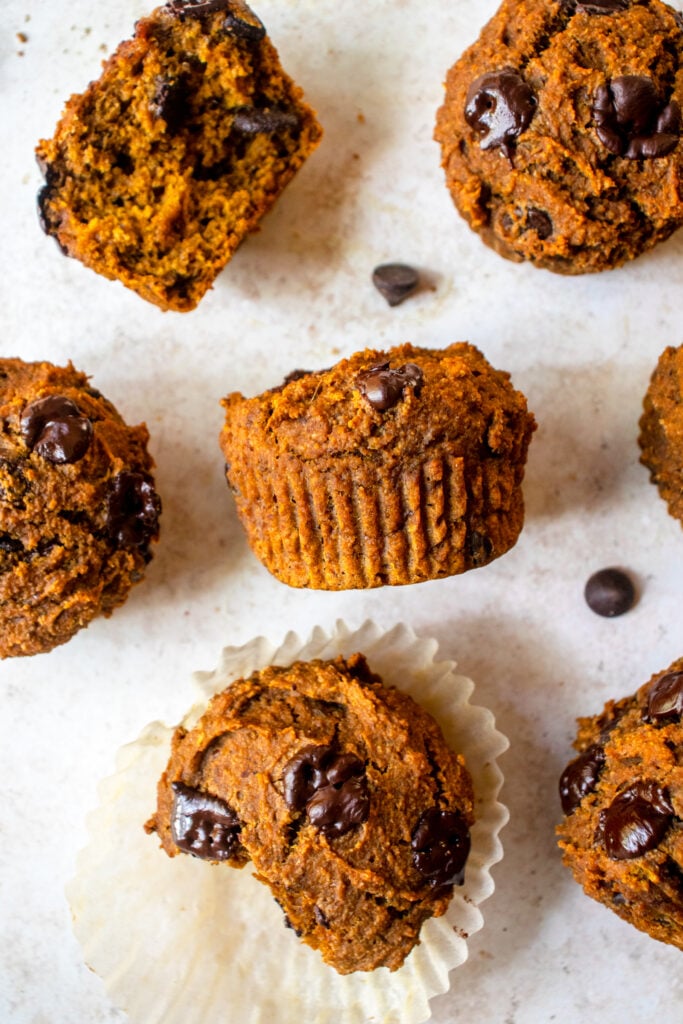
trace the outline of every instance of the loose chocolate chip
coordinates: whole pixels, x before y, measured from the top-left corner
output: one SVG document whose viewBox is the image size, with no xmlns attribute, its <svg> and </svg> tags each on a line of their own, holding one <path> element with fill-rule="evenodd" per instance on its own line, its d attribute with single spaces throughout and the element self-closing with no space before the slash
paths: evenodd
<svg viewBox="0 0 683 1024">
<path fill-rule="evenodd" d="M 527 210 L 526 227 L 529 229 L 535 230 L 538 236 L 541 240 L 545 240 L 553 234 L 553 224 L 551 218 L 546 212 L 536 208 L 532 207 Z"/>
<path fill-rule="evenodd" d="M 299 124 L 299 119 L 295 112 L 273 108 L 237 107 L 233 112 L 233 127 L 244 135 L 269 134 L 296 129 Z"/>
<path fill-rule="evenodd" d="M 305 748 L 289 761 L 283 772 L 284 793 L 285 801 L 290 809 L 298 812 L 304 809 L 311 824 L 326 835 L 340 836 L 366 820 L 369 812 L 369 795 L 363 762 L 351 753 L 339 753 L 329 746 L 311 746 Z"/>
<path fill-rule="evenodd" d="M 116 476 L 111 483 L 109 493 L 106 525 L 109 536 L 121 548 L 145 547 L 157 536 L 159 527 L 158 521 L 161 510 L 161 501 L 154 489 L 151 479 L 140 473 L 124 471 Z"/>
<path fill-rule="evenodd" d="M 560 778 L 559 785 L 560 798 L 563 811 L 566 815 L 571 814 L 579 805 L 584 797 L 595 790 L 605 759 L 604 749 L 596 744 L 589 747 L 567 765 Z"/>
<path fill-rule="evenodd" d="M 240 844 L 239 839 L 241 824 L 237 815 L 224 801 L 175 781 L 172 785 L 174 796 L 171 820 L 171 832 L 174 843 L 181 851 L 202 859 L 217 861 L 227 860 L 235 854 Z"/>
<path fill-rule="evenodd" d="M 92 424 L 88 418 L 83 416 L 75 403 L 64 396 L 52 395 L 29 404 L 25 409 L 22 416 L 20 426 L 22 437 L 27 447 L 48 461 L 57 464 L 68 464 L 77 462 L 84 456 L 90 445 L 93 432 Z"/>
<path fill-rule="evenodd" d="M 155 82 L 155 90 L 150 103 L 150 111 L 154 117 L 163 119 L 166 123 L 168 131 L 173 134 L 178 131 L 187 118 L 190 112 L 189 104 L 190 90 L 188 79 L 182 76 L 170 79 L 159 76 Z"/>
<path fill-rule="evenodd" d="M 372 272 L 372 282 L 386 300 L 390 307 L 394 307 L 402 302 L 415 291 L 419 283 L 419 274 L 414 268 L 408 265 L 399 263 L 391 263 L 377 266 Z"/>
<path fill-rule="evenodd" d="M 465 867 L 471 846 L 469 829 L 463 817 L 457 812 L 446 811 L 432 806 L 421 815 L 413 832 L 411 840 L 413 864 L 432 886 L 453 885 L 461 885 L 464 880 Z"/>
<path fill-rule="evenodd" d="M 617 568 L 607 568 L 594 573 L 588 580 L 584 589 L 584 596 L 588 605 L 595 613 L 604 617 L 615 617 L 623 614 L 632 608 L 635 601 L 635 587 L 630 577 L 624 572 Z"/>
<path fill-rule="evenodd" d="M 592 113 L 599 139 L 610 152 L 629 159 L 664 157 L 676 147 L 680 133 L 680 108 L 674 99 L 667 104 L 661 102 L 651 78 L 644 76 L 628 75 L 615 78 L 599 86 L 594 95 Z"/>
<path fill-rule="evenodd" d="M 536 99 L 533 92 L 516 70 L 508 67 L 499 71 L 486 73 L 480 76 L 472 83 L 466 97 L 465 120 L 482 137 L 480 147 L 485 150 L 499 146 L 509 158 L 517 139 L 529 126 L 536 108 Z"/>
<path fill-rule="evenodd" d="M 355 382 L 358 389 L 371 406 L 379 411 L 385 411 L 396 405 L 404 396 L 405 389 L 411 386 L 418 397 L 425 377 L 423 372 L 416 364 L 408 363 L 396 369 L 391 369 L 388 362 L 376 365 L 358 375 Z"/>
<path fill-rule="evenodd" d="M 658 724 L 664 724 L 681 718 L 683 714 L 683 672 L 672 672 L 659 677 L 651 686 L 648 693 L 647 709 L 644 716 L 646 720 Z"/>
<path fill-rule="evenodd" d="M 654 782 L 641 780 L 616 796 L 611 805 L 600 813 L 598 833 L 610 858 L 620 860 L 636 858 L 658 846 L 672 823 L 674 812 L 667 791 Z"/>
</svg>

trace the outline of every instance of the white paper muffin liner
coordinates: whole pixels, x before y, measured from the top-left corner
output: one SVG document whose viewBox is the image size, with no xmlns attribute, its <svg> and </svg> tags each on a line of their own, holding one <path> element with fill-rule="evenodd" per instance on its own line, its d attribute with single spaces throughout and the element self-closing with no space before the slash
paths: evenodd
<svg viewBox="0 0 683 1024">
<path fill-rule="evenodd" d="M 484 925 L 480 905 L 495 889 L 489 869 L 503 857 L 499 833 L 508 819 L 507 809 L 497 800 L 503 777 L 495 759 L 508 748 L 508 740 L 496 729 L 492 712 L 469 703 L 474 682 L 456 673 L 454 661 L 436 661 L 437 641 L 419 638 L 402 623 L 387 632 L 368 621 L 355 631 L 339 621 L 330 635 L 317 626 L 306 643 L 290 631 L 279 648 L 261 636 L 241 647 L 225 648 L 216 671 L 195 674 L 199 702 L 184 719 L 185 726 L 195 723 L 209 698 L 235 680 L 267 665 L 362 652 L 383 680 L 408 693 L 437 719 L 450 746 L 463 754 L 474 781 L 476 822 L 463 887 L 456 887 L 446 915 L 426 921 L 419 942 L 398 972 L 383 968 L 341 976 L 283 925 L 283 916 L 268 888 L 249 877 L 249 870 L 215 866 L 190 857 L 169 858 L 142 826 L 156 808 L 156 782 L 167 764 L 174 728 L 152 722 L 137 740 L 119 750 L 116 773 L 100 783 L 100 805 L 88 818 L 90 840 L 78 858 L 76 875 L 67 888 L 75 930 L 88 965 L 102 978 L 113 1003 L 136 1024 L 418 1024 L 430 1017 L 429 1000 L 449 988 L 449 972 L 467 959 L 467 938 Z"/>
</svg>

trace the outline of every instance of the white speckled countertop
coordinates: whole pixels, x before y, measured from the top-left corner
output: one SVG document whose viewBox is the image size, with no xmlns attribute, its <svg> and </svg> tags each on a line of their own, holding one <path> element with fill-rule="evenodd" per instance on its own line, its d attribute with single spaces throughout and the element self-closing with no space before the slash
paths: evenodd
<svg viewBox="0 0 683 1024">
<path fill-rule="evenodd" d="M 476 681 L 475 700 L 491 708 L 512 746 L 501 760 L 511 821 L 502 834 L 506 856 L 493 870 L 497 891 L 483 906 L 485 927 L 471 939 L 469 961 L 453 973 L 451 991 L 432 1002 L 434 1022 L 647 1024 L 683 1019 L 681 954 L 642 935 L 584 896 L 561 865 L 552 830 L 559 814 L 557 776 L 569 756 L 575 716 L 596 712 L 607 698 L 625 695 L 683 653 L 681 618 L 683 536 L 638 463 L 637 422 L 649 375 L 663 346 L 682 342 L 683 232 L 626 268 L 597 277 L 566 279 L 504 261 L 486 249 L 457 216 L 444 186 L 432 128 L 446 70 L 494 10 L 494 0 L 404 1 L 261 0 L 256 6 L 288 70 L 300 82 L 326 129 L 323 144 L 194 313 L 164 314 L 63 256 L 36 224 L 34 144 L 52 131 L 64 99 L 97 75 L 99 64 L 146 10 L 142 0 L 47 2 L 4 0 L 0 6 L 0 81 L 5 129 L 0 181 L 3 222 L 1 281 L 2 355 L 75 363 L 131 422 L 147 420 L 163 502 L 162 538 L 147 578 L 111 620 L 101 620 L 50 654 L 0 664 L 2 808 L 0 820 L 0 1020 L 9 1024 L 102 1024 L 127 1019 L 110 1005 L 100 980 L 85 967 L 71 928 L 64 890 L 85 837 L 85 814 L 95 805 L 97 781 L 112 771 L 115 752 L 153 718 L 174 722 L 187 710 L 192 671 L 214 667 L 221 648 L 264 632 L 276 642 L 291 628 L 306 636 L 314 624 L 405 621 Z M 499 561 L 467 575 L 408 588 L 334 594 L 291 591 L 269 576 L 247 549 L 225 485 L 217 442 L 223 393 L 263 391 L 296 367 L 321 367 L 359 348 L 410 341 L 436 347 L 463 338 L 473 342 L 525 392 L 539 422 L 526 477 L 527 524 L 517 547 Z M 592 570 L 614 564 L 628 567 L 638 580 L 639 604 L 620 620 L 599 619 L 583 604 L 582 587 Z M 424 269 L 433 287 L 391 310 L 369 282 L 373 266 L 388 259 L 409 262 Z"/>
</svg>

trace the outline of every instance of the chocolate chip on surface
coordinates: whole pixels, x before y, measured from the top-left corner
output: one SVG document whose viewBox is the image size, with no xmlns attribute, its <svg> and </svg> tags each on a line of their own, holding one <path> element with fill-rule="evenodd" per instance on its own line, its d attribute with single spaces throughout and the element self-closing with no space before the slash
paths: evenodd
<svg viewBox="0 0 683 1024">
<path fill-rule="evenodd" d="M 536 99 L 533 92 L 516 70 L 508 67 L 499 71 L 486 73 L 480 76 L 472 83 L 466 97 L 465 120 L 481 137 L 480 147 L 485 150 L 499 146 L 509 158 L 517 139 L 529 125 L 536 110 Z"/>
<path fill-rule="evenodd" d="M 284 793 L 285 801 L 290 809 L 297 812 L 305 809 L 309 822 L 326 835 L 340 836 L 366 820 L 369 812 L 369 797 L 364 763 L 353 754 L 337 752 L 334 748 L 327 746 L 310 746 L 303 749 L 288 762 L 283 773 Z"/>
<path fill-rule="evenodd" d="M 391 369 L 388 362 L 373 366 L 368 370 L 358 375 L 355 382 L 358 389 L 371 406 L 379 411 L 385 411 L 396 405 L 404 396 L 405 388 L 412 387 L 418 397 L 425 377 L 420 367 L 413 363 L 408 363 L 396 369 Z"/>
<path fill-rule="evenodd" d="M 644 716 L 646 720 L 659 725 L 680 719 L 683 714 L 683 672 L 669 672 L 655 680 L 648 692 L 647 708 Z"/>
<path fill-rule="evenodd" d="M 30 403 L 23 411 L 20 426 L 22 437 L 27 447 L 51 463 L 60 464 L 68 464 L 77 462 L 84 456 L 90 446 L 93 430 L 90 420 L 82 414 L 74 402 L 64 396 L 54 395 Z"/>
<path fill-rule="evenodd" d="M 155 84 L 155 90 L 149 105 L 152 115 L 165 121 L 169 132 L 174 133 L 178 131 L 190 113 L 189 101 L 190 97 L 190 89 L 188 81 L 185 77 L 180 77 L 171 79 L 159 76 Z"/>
<path fill-rule="evenodd" d="M 615 78 L 600 85 L 594 94 L 592 113 L 599 139 L 610 152 L 629 159 L 664 157 L 677 146 L 680 133 L 680 109 L 675 101 L 666 104 L 661 101 L 651 79 L 647 76 L 629 75 Z"/>
<path fill-rule="evenodd" d="M 602 839 L 609 857 L 616 860 L 634 859 L 657 847 L 672 824 L 674 813 L 668 793 L 655 782 L 641 780 L 617 795 L 609 807 L 599 813 L 598 838 Z"/>
<path fill-rule="evenodd" d="M 224 801 L 175 781 L 172 785 L 174 797 L 171 821 L 172 840 L 181 851 L 202 859 L 217 861 L 227 860 L 235 853 L 240 844 L 239 839 L 241 824 L 237 815 Z"/>
<path fill-rule="evenodd" d="M 530 207 L 527 212 L 526 225 L 527 229 L 535 230 L 541 240 L 545 240 L 553 234 L 553 224 L 551 218 L 546 212 L 534 207 Z"/>
<path fill-rule="evenodd" d="M 584 797 L 593 791 L 596 787 L 605 759 L 604 749 L 596 744 L 589 747 L 567 765 L 560 778 L 559 785 L 560 798 L 563 811 L 567 815 L 572 813 L 579 805 Z"/>
<path fill-rule="evenodd" d="M 112 480 L 109 493 L 106 526 L 110 537 L 122 548 L 144 547 L 157 536 L 159 528 L 159 516 L 161 512 L 161 501 L 153 486 L 151 479 L 140 473 L 130 472 L 121 472 Z"/>
<path fill-rule="evenodd" d="M 463 817 L 457 812 L 451 812 L 432 807 L 425 811 L 420 817 L 411 837 L 413 865 L 434 886 L 463 884 L 466 862 L 469 854 L 471 842 L 469 829 Z"/>
<path fill-rule="evenodd" d="M 588 580 L 584 589 L 584 596 L 588 605 L 595 613 L 604 617 L 615 617 L 623 614 L 632 608 L 636 599 L 635 587 L 630 577 L 623 571 L 617 568 L 606 568 L 595 573 Z"/>
<path fill-rule="evenodd" d="M 626 10 L 630 5 L 630 0 L 566 0 L 566 4 L 577 12 L 581 11 L 593 15 L 611 14 Z"/>
<path fill-rule="evenodd" d="M 397 306 L 416 290 L 419 284 L 419 274 L 416 269 L 406 264 L 398 263 L 390 263 L 377 266 L 372 272 L 372 282 L 391 307 Z"/>
<path fill-rule="evenodd" d="M 300 123 L 296 114 L 291 111 L 269 108 L 244 107 L 236 109 L 233 113 L 233 126 L 236 130 L 245 135 L 269 134 L 296 129 Z"/>
</svg>

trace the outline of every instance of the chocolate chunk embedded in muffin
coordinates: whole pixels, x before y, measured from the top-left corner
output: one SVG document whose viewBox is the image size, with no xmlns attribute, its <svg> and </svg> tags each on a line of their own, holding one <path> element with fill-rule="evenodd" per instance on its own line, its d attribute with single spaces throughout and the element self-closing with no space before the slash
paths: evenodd
<svg viewBox="0 0 683 1024">
<path fill-rule="evenodd" d="M 683 30 L 680 14 L 659 0 L 504 0 L 495 15 L 448 73 L 444 103 L 438 112 L 435 137 L 440 144 L 447 184 L 457 209 L 482 239 L 502 256 L 568 274 L 601 271 L 624 263 L 666 238 L 683 223 L 683 198 L 675 183 L 683 173 L 682 119 L 683 95 Z"/>
<path fill-rule="evenodd" d="M 652 483 L 657 485 L 660 495 L 667 504 L 669 513 L 683 524 L 683 346 L 666 348 L 660 357 L 651 378 L 643 403 L 644 410 L 640 422 L 639 444 L 641 449 L 641 461 L 649 470 Z"/>
<path fill-rule="evenodd" d="M 301 90 L 286 75 L 258 17 L 240 0 L 172 0 L 137 22 L 134 38 L 121 44 L 105 64 L 100 78 L 68 101 L 53 138 L 40 143 L 36 153 L 47 182 L 39 194 L 40 221 L 64 251 L 106 277 L 116 279 L 162 309 L 193 310 L 246 235 L 252 231 L 320 140 L 321 132 L 312 110 L 303 102 Z"/>
<path fill-rule="evenodd" d="M 227 465 L 227 478 L 252 549 L 274 575 L 291 586 L 335 590 L 406 584 L 452 575 L 488 563 L 513 547 L 522 528 L 524 512 L 521 486 L 529 441 L 536 424 L 523 395 L 512 387 L 507 373 L 495 370 L 475 347 L 459 342 L 441 350 L 420 348 L 407 344 L 387 351 L 365 350 L 325 371 L 295 374 L 280 386 L 250 400 L 235 392 L 224 399 L 226 418 L 220 441 Z"/>
<path fill-rule="evenodd" d="M 435 721 L 408 696 L 382 683 L 359 654 L 345 660 L 298 662 L 287 668 L 270 667 L 238 681 L 212 699 L 196 726 L 176 730 L 170 760 L 158 788 L 158 806 L 146 829 L 158 833 L 163 848 L 171 857 L 183 853 L 239 867 L 251 860 L 257 878 L 268 885 L 295 933 L 342 974 L 384 966 L 396 970 L 418 941 L 425 919 L 445 913 L 454 886 L 464 882 L 474 808 L 471 780 L 461 756 L 449 750 Z"/>
<path fill-rule="evenodd" d="M 601 714 L 579 720 L 579 731 L 574 745 L 579 752 L 563 772 L 560 782 L 560 796 L 565 818 L 557 830 L 564 861 L 587 894 L 656 939 L 683 949 L 683 776 L 680 765 L 683 748 L 683 659 L 679 659 L 663 672 L 657 674 L 631 697 L 608 702 Z"/>
<path fill-rule="evenodd" d="M 0 657 L 37 654 L 66 642 L 97 615 L 107 616 L 125 600 L 132 585 L 143 578 L 158 531 L 160 504 L 151 473 L 154 464 L 147 450 L 148 433 L 144 425 L 128 427 L 110 402 L 89 385 L 88 378 L 70 365 L 62 369 L 45 362 L 27 363 L 17 359 L 0 359 Z"/>
</svg>

